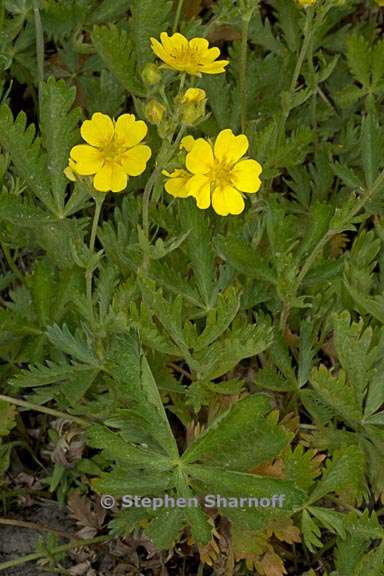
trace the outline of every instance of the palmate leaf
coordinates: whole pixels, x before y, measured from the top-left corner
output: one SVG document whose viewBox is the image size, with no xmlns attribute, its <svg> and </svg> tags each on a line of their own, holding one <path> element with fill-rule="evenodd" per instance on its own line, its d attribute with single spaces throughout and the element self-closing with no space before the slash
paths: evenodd
<svg viewBox="0 0 384 576">
<path fill-rule="evenodd" d="M 146 428 L 162 447 L 166 454 L 172 457 L 178 456 L 178 450 L 163 406 L 158 388 L 143 352 L 137 334 L 132 331 L 127 334 L 115 337 L 112 343 L 106 363 L 108 372 L 114 379 L 117 393 L 122 401 L 130 403 L 138 414 L 141 414 L 145 422 L 147 422 Z"/>
<path fill-rule="evenodd" d="M 108 26 L 95 26 L 91 36 L 94 47 L 101 58 L 109 69 L 126 90 L 131 93 L 138 96 L 143 95 L 143 87 L 136 75 L 136 62 L 133 52 L 133 44 L 126 30 L 121 29 L 114 25 Z"/>
<path fill-rule="evenodd" d="M 51 343 L 64 353 L 69 355 L 79 361 L 95 368 L 99 366 L 99 361 L 93 350 L 88 345 L 78 334 L 73 335 L 65 324 L 60 328 L 57 324 L 47 327 L 47 336 Z"/>
<path fill-rule="evenodd" d="M 346 539 L 338 539 L 335 557 L 337 572 L 340 576 L 348 576 L 352 574 L 358 576 L 381 576 L 384 572 L 384 530 L 378 521 L 374 513 L 370 515 L 367 509 L 362 514 L 355 512 L 351 512 L 345 519 L 344 525 L 348 534 Z M 380 545 L 368 551 L 371 546 L 371 540 L 381 540 Z"/>
<path fill-rule="evenodd" d="M 163 0 L 160 2 L 157 0 L 132 0 L 130 6 L 132 17 L 129 24 L 130 34 L 134 42 L 136 56 L 139 68 L 140 70 L 146 62 L 153 59 L 153 54 L 150 45 L 150 36 L 157 37 L 160 33 L 168 28 L 168 20 L 172 6 L 172 2 L 168 0 Z"/>
<path fill-rule="evenodd" d="M 311 369 L 310 381 L 316 393 L 324 403 L 343 418 L 345 422 L 349 422 L 353 426 L 361 419 L 362 411 L 356 392 L 352 385 L 346 379 L 346 375 L 345 371 L 341 369 L 335 378 L 331 375 L 324 365 L 320 365 L 320 367 Z"/>
<path fill-rule="evenodd" d="M 89 364 L 69 363 L 63 363 L 59 364 L 48 360 L 47 363 L 33 366 L 30 366 L 28 370 L 23 370 L 16 374 L 11 380 L 12 385 L 20 388 L 46 386 L 50 384 L 61 382 L 71 379 L 75 379 L 75 380 L 85 374 L 95 374 L 95 368 L 90 368 Z M 96 375 L 98 371 L 96 370 Z"/>
<path fill-rule="evenodd" d="M 257 530 L 265 528 L 270 520 L 286 517 L 291 514 L 303 504 L 305 497 L 305 493 L 297 488 L 293 482 L 223 469 L 222 467 L 202 466 L 191 464 L 187 468 L 191 483 L 195 492 L 206 500 L 208 496 L 220 496 L 227 499 L 236 497 L 238 506 L 227 506 L 223 500 L 217 502 L 220 513 L 228 518 L 241 529 Z M 265 507 L 261 505 L 253 507 L 240 499 L 241 498 L 268 498 L 271 504 Z M 278 499 L 279 495 L 283 496 L 280 504 Z M 210 505 L 212 500 L 207 500 Z"/>
<path fill-rule="evenodd" d="M 366 88 L 368 88 L 370 84 L 371 78 L 370 69 L 371 71 L 371 53 L 370 46 L 366 39 L 363 36 L 355 34 L 351 34 L 348 38 L 347 43 L 347 62 L 353 76 L 359 82 Z"/>
<path fill-rule="evenodd" d="M 309 498 L 309 503 L 314 503 L 328 494 L 332 492 L 347 494 L 351 494 L 353 498 L 366 492 L 365 472 L 366 460 L 361 450 L 356 446 L 347 446 L 335 452 L 322 477 L 317 483 Z"/>
<path fill-rule="evenodd" d="M 197 438 L 183 456 L 183 461 L 187 463 L 199 462 L 215 466 L 221 466 L 235 470 L 246 471 L 261 463 L 276 457 L 283 448 L 289 443 L 290 435 L 277 422 L 276 413 L 271 412 L 271 406 L 269 401 L 265 396 L 257 395 L 251 395 L 235 404 L 230 410 L 220 417 L 201 435 Z M 243 438 L 247 438 L 247 443 L 243 444 Z"/>
<path fill-rule="evenodd" d="M 78 132 L 76 128 L 80 115 L 78 109 L 71 110 L 75 97 L 75 88 L 67 87 L 63 80 L 57 81 L 51 76 L 43 86 L 41 98 L 41 115 L 40 123 L 42 134 L 42 140 L 48 156 L 48 170 L 52 193 L 54 197 L 58 212 L 62 214 L 64 207 L 64 195 L 67 184 L 67 180 L 63 172 L 68 162 L 69 150 L 76 142 L 78 138 Z"/>
<path fill-rule="evenodd" d="M 33 124 L 26 126 L 27 119 L 25 113 L 21 112 L 14 121 L 11 111 L 7 105 L 3 104 L 0 107 L 0 144 L 10 155 L 13 163 L 18 174 L 26 183 L 33 192 L 49 210 L 55 212 L 55 208 L 50 191 L 50 183 L 48 175 L 46 155 L 42 153 L 39 138 L 36 138 L 35 128 Z"/>
<path fill-rule="evenodd" d="M 353 387 L 360 409 L 362 409 L 364 395 L 369 381 L 372 374 L 372 369 L 379 352 L 377 348 L 371 349 L 373 332 L 371 326 L 363 330 L 363 322 L 362 318 L 358 323 L 352 323 L 348 310 L 341 313 L 333 316 L 334 334 L 334 341 L 339 361 L 346 372 L 348 376 L 349 381 Z"/>
<path fill-rule="evenodd" d="M 155 517 L 145 531 L 146 536 L 150 539 L 159 550 L 165 550 L 170 549 L 177 540 L 186 523 L 185 511 L 180 508 L 164 508 L 157 511 Z"/>
<path fill-rule="evenodd" d="M 193 350 L 197 351 L 201 350 L 208 346 L 224 333 L 234 319 L 240 307 L 240 297 L 235 288 L 231 287 L 219 295 L 216 303 L 216 307 L 208 313 L 204 330 L 198 337 L 193 346 Z"/>
<path fill-rule="evenodd" d="M 245 326 L 228 331 L 221 339 L 217 340 L 206 349 L 194 355 L 190 365 L 198 372 L 200 379 L 212 380 L 221 376 L 236 366 L 242 359 L 252 357 L 266 350 L 271 344 L 273 337 L 271 327 L 264 325 L 257 325 L 249 324 Z"/>
<path fill-rule="evenodd" d="M 182 229 L 190 231 L 185 243 L 187 248 L 188 255 L 199 292 L 204 303 L 208 307 L 212 307 L 215 303 L 216 292 L 215 281 L 215 271 L 214 254 L 211 245 L 212 232 L 208 218 L 196 207 L 195 202 L 191 199 L 187 199 L 187 201 L 179 204 L 179 216 Z"/>
<path fill-rule="evenodd" d="M 172 470 L 172 464 L 169 458 L 158 452 L 141 445 L 137 445 L 126 441 L 118 434 L 101 425 L 94 425 L 87 430 L 87 438 L 90 446 L 96 448 L 103 449 L 107 457 L 123 464 L 128 464 L 133 467 L 141 467 L 158 472 L 166 472 Z"/>
</svg>

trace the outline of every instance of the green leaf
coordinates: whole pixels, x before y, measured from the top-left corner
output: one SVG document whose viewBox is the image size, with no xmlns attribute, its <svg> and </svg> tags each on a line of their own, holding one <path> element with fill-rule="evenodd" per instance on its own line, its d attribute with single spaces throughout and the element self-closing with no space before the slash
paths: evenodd
<svg viewBox="0 0 384 576">
<path fill-rule="evenodd" d="M 364 171 L 365 179 L 367 187 L 371 188 L 379 173 L 380 166 L 382 165 L 382 160 L 380 152 L 384 145 L 384 139 L 382 135 L 382 130 L 376 117 L 372 113 L 368 113 L 362 120 L 361 131 L 361 152 L 362 164 Z"/>
<path fill-rule="evenodd" d="M 93 480 L 92 484 L 95 490 L 100 494 L 108 494 L 118 497 L 122 497 L 126 495 L 141 496 L 157 496 L 168 489 L 171 489 L 174 484 L 175 480 L 173 475 L 169 473 L 151 471 L 144 474 L 142 468 L 135 468 L 130 465 L 120 466 L 115 468 L 112 473 L 105 473 L 100 477 Z"/>
<path fill-rule="evenodd" d="M 360 409 L 362 409 L 365 392 L 372 373 L 372 366 L 376 358 L 375 350 L 371 351 L 371 345 L 373 333 L 371 326 L 363 330 L 363 321 L 361 318 L 358 323 L 351 323 L 351 318 L 348 310 L 333 316 L 334 334 L 334 341 L 339 361 L 346 372 L 348 376 L 349 381 L 353 387 Z M 372 358 L 372 351 L 374 355 Z"/>
<path fill-rule="evenodd" d="M 77 334 L 73 335 L 65 324 L 61 328 L 56 324 L 48 327 L 46 332 L 50 342 L 63 352 L 71 356 L 77 360 L 90 366 L 97 367 L 99 366 L 99 360 L 87 344 Z"/>
<path fill-rule="evenodd" d="M 342 538 L 345 538 L 346 534 L 346 531 L 344 523 L 344 514 L 331 509 L 313 506 L 306 508 L 313 516 L 319 520 L 324 527 L 331 532 L 336 534 Z"/>
<path fill-rule="evenodd" d="M 25 369 L 17 373 L 11 380 L 11 384 L 19 388 L 44 386 L 55 383 L 62 382 L 73 379 L 75 381 L 84 374 L 89 375 L 99 372 L 93 368 L 90 368 L 89 364 L 78 364 L 74 363 L 70 364 L 64 363 L 58 364 L 48 360 L 46 364 L 41 364 L 33 366 L 30 366 L 28 370 Z"/>
<path fill-rule="evenodd" d="M 340 369 L 339 373 L 334 378 L 329 372 L 324 365 L 320 365 L 320 367 L 311 369 L 310 381 L 313 387 L 323 401 L 340 415 L 345 421 L 353 424 L 361 419 L 362 412 L 356 392 L 350 383 L 346 379 L 346 374 L 344 370 Z"/>
<path fill-rule="evenodd" d="M 25 181 L 27 185 L 48 209 L 55 213 L 55 209 L 50 191 L 50 183 L 48 175 L 46 156 L 41 152 L 40 139 L 35 137 L 35 128 L 33 124 L 26 126 L 27 119 L 25 113 L 21 112 L 14 121 L 11 111 L 7 105 L 3 104 L 0 107 L 0 145 L 10 154 L 12 161 L 19 176 Z"/>
<path fill-rule="evenodd" d="M 118 462 L 127 464 L 133 467 L 143 467 L 149 471 L 162 472 L 166 472 L 172 469 L 173 465 L 169 459 L 160 453 L 141 445 L 136 445 L 126 441 L 115 432 L 113 432 L 104 426 L 95 424 L 87 430 L 87 438 L 90 446 L 96 448 L 103 449 L 108 457 Z"/>
<path fill-rule="evenodd" d="M 214 255 L 211 246 L 212 232 L 209 221 L 203 211 L 198 208 L 192 199 L 188 199 L 184 202 L 179 204 L 179 214 L 181 227 L 183 230 L 190 231 L 185 243 L 186 243 L 188 255 L 199 292 L 203 301 L 207 307 L 213 307 L 216 295 L 215 282 L 215 272 Z"/>
<path fill-rule="evenodd" d="M 316 548 L 321 548 L 323 544 L 320 539 L 321 535 L 320 529 L 311 517 L 307 510 L 303 510 L 302 514 L 301 523 L 301 528 L 304 539 L 304 543 L 311 552 L 314 552 Z"/>
<path fill-rule="evenodd" d="M 230 237 L 218 236 L 215 241 L 216 246 L 220 254 L 238 271 L 244 274 L 249 278 L 253 278 L 263 280 L 273 284 L 276 284 L 276 274 L 270 266 L 266 257 L 259 251 L 250 247 L 246 241 L 234 236 Z"/>
<path fill-rule="evenodd" d="M 219 377 L 233 369 L 243 359 L 255 356 L 266 350 L 271 344 L 273 336 L 271 327 L 264 325 L 247 324 L 243 327 L 237 328 L 231 331 L 227 331 L 224 337 L 216 341 L 204 350 L 193 355 L 192 362 L 189 362 L 193 368 L 197 370 L 200 379 L 212 380 Z"/>
<path fill-rule="evenodd" d="M 269 507 L 258 506 L 246 508 L 246 503 L 238 501 L 239 506 L 235 508 L 240 515 L 244 515 L 244 509 L 250 517 L 243 520 L 251 522 L 250 528 L 259 521 L 257 517 L 263 520 L 267 517 L 275 515 L 279 516 L 294 511 L 304 503 L 305 493 L 297 488 L 293 482 L 274 478 L 254 475 L 241 472 L 224 470 L 220 467 L 200 466 L 192 464 L 185 468 L 197 493 L 204 496 L 211 495 L 219 495 L 226 498 L 259 498 L 267 498 L 271 501 Z M 229 515 L 231 507 L 218 506 L 223 516 Z M 281 503 L 275 498 L 282 494 Z"/>
<path fill-rule="evenodd" d="M 172 1 L 164 0 L 160 2 L 157 0 L 132 0 L 130 5 L 132 16 L 130 23 L 130 34 L 134 43 L 137 61 L 140 69 L 149 61 L 153 59 L 153 54 L 150 45 L 150 37 L 158 37 L 160 33 L 168 28 L 168 21 L 172 5 Z"/>
<path fill-rule="evenodd" d="M 365 483 L 364 476 L 366 463 L 363 455 L 357 446 L 349 446 L 335 452 L 322 477 L 317 483 L 310 497 L 310 503 L 313 503 L 330 493 L 335 492 L 339 494 L 343 492 L 351 491 L 360 494 L 365 490 Z"/>
<path fill-rule="evenodd" d="M 16 424 L 16 407 L 6 401 L 0 400 L 0 436 L 7 436 L 12 429 Z"/>
<path fill-rule="evenodd" d="M 108 358 L 106 362 L 109 372 L 114 379 L 121 399 L 133 404 L 137 413 L 141 415 L 147 424 L 147 429 L 163 448 L 167 454 L 173 457 L 178 457 L 178 451 L 161 399 L 159 391 L 147 361 L 142 351 L 137 335 L 132 331 L 128 334 L 119 336 L 114 338 Z"/>
<path fill-rule="evenodd" d="M 185 517 L 184 510 L 179 508 L 169 509 L 165 508 L 157 511 L 156 516 L 151 522 L 149 526 L 145 528 L 145 535 L 151 540 L 158 550 L 166 550 L 172 547 L 179 538 L 180 533 L 183 529 L 185 522 Z"/>
<path fill-rule="evenodd" d="M 370 46 L 366 39 L 362 35 L 352 34 L 347 38 L 347 57 L 348 65 L 354 78 L 366 88 L 370 87 L 371 50 Z"/>
<path fill-rule="evenodd" d="M 258 395 L 251 395 L 233 405 L 230 410 L 220 417 L 203 433 L 197 438 L 184 454 L 182 460 L 187 463 L 202 462 L 211 465 L 246 471 L 261 463 L 276 457 L 289 441 L 290 435 L 277 421 L 277 413 L 271 412 L 270 402 L 266 397 Z M 247 438 L 247 443 L 243 444 L 243 438 Z"/>
<path fill-rule="evenodd" d="M 97 52 L 108 68 L 127 91 L 137 96 L 143 95 L 143 87 L 136 75 L 136 68 L 132 41 L 126 31 L 114 25 L 108 26 L 95 26 L 91 36 L 93 44 Z"/>
<path fill-rule="evenodd" d="M 57 81 L 51 76 L 43 86 L 41 96 L 41 106 L 40 123 L 42 134 L 42 140 L 48 156 L 48 172 L 51 183 L 51 188 L 59 215 L 63 214 L 65 189 L 67 185 L 67 180 L 63 172 L 68 163 L 69 150 L 75 144 L 79 137 L 76 129 L 79 118 L 79 109 L 71 110 L 75 97 L 75 88 L 66 86 L 63 80 Z"/>
<path fill-rule="evenodd" d="M 198 337 L 193 347 L 196 352 L 203 349 L 209 345 L 222 335 L 229 326 L 236 316 L 240 306 L 240 299 L 239 295 L 234 287 L 230 287 L 224 292 L 219 294 L 215 308 L 208 313 L 204 330 Z"/>
</svg>

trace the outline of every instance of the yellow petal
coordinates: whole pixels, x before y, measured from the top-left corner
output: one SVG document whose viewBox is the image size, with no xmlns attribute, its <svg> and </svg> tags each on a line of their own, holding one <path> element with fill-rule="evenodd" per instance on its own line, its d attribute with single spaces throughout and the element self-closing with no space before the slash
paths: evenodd
<svg viewBox="0 0 384 576">
<path fill-rule="evenodd" d="M 262 171 L 261 165 L 257 161 L 250 159 L 238 161 L 231 171 L 231 177 L 232 183 L 238 190 L 249 193 L 253 193 L 258 191 L 261 185 L 261 182 L 259 177 Z"/>
<path fill-rule="evenodd" d="M 91 175 L 96 173 L 102 167 L 103 163 L 103 159 L 100 151 L 94 147 L 84 144 L 82 145 L 77 145 L 72 148 L 70 152 L 70 156 L 72 160 L 76 162 L 76 172 L 81 175 Z"/>
<path fill-rule="evenodd" d="M 126 188 L 128 180 L 127 174 L 126 174 L 121 166 L 116 163 L 110 162 L 104 165 L 96 174 L 93 180 L 93 185 L 95 189 L 101 192 L 106 192 L 110 190 L 113 192 L 120 192 Z"/>
<path fill-rule="evenodd" d="M 193 136 L 189 135 L 188 135 L 184 137 L 183 137 L 180 143 L 180 149 L 184 149 L 188 152 L 191 150 L 195 142 L 195 138 Z"/>
<path fill-rule="evenodd" d="M 123 167 L 127 174 L 131 176 L 137 176 L 141 174 L 145 171 L 147 162 L 151 156 L 151 150 L 148 146 L 144 145 L 138 145 L 131 148 L 124 153 L 121 157 L 121 163 Z"/>
<path fill-rule="evenodd" d="M 210 63 L 201 65 L 201 71 L 207 74 L 217 74 L 225 72 L 225 68 L 229 63 L 229 61 L 225 60 L 221 60 Z"/>
<path fill-rule="evenodd" d="M 212 198 L 212 206 L 216 213 L 222 216 L 227 216 L 228 214 L 232 214 L 236 215 L 241 213 L 244 209 L 245 206 L 244 201 L 240 193 L 234 188 L 230 186 L 224 187 L 218 187 L 213 191 Z"/>
<path fill-rule="evenodd" d="M 161 41 L 165 49 L 171 53 L 171 55 L 175 55 L 175 52 L 177 52 L 188 49 L 188 41 L 186 37 L 179 33 L 175 33 L 169 37 L 167 33 L 163 32 L 160 35 Z"/>
<path fill-rule="evenodd" d="M 190 192 L 196 199 L 197 206 L 202 209 L 205 209 L 209 207 L 211 202 L 210 195 L 210 181 L 208 177 L 201 174 L 196 174 L 190 178 L 188 184 L 188 188 Z"/>
<path fill-rule="evenodd" d="M 164 48 L 162 44 L 156 39 L 152 37 L 151 40 L 151 47 L 156 56 L 165 62 L 170 63 L 166 61 L 169 60 L 169 54 Z"/>
<path fill-rule="evenodd" d="M 216 139 L 214 147 L 214 151 L 216 159 L 229 163 L 237 162 L 247 151 L 249 146 L 248 138 L 244 135 L 235 136 L 231 129 L 225 129 L 220 132 Z"/>
<path fill-rule="evenodd" d="M 207 64 L 211 63 L 217 58 L 220 56 L 220 49 L 216 47 L 211 47 L 213 48 L 209 48 L 202 56 L 202 59 L 205 64 Z"/>
<path fill-rule="evenodd" d="M 191 49 L 201 53 L 205 53 L 208 49 L 209 47 L 209 43 L 207 39 L 205 38 L 198 37 L 194 38 L 189 41 L 189 45 Z"/>
<path fill-rule="evenodd" d="M 134 114 L 123 114 L 116 120 L 115 129 L 115 137 L 119 145 L 129 148 L 135 146 L 144 139 L 148 131 L 147 125 L 142 120 L 136 121 Z"/>
<path fill-rule="evenodd" d="M 68 165 L 64 170 L 64 174 L 70 181 L 74 182 L 77 180 L 76 175 L 76 162 L 71 158 L 70 157 L 68 161 Z"/>
<path fill-rule="evenodd" d="M 83 139 L 91 145 L 99 147 L 104 147 L 110 143 L 114 134 L 114 126 L 111 118 L 107 115 L 97 112 L 92 115 L 91 120 L 84 121 L 81 127 L 80 132 Z"/>
<path fill-rule="evenodd" d="M 190 179 L 190 174 L 184 170 L 180 169 L 176 169 L 171 173 L 164 171 L 161 172 L 170 178 L 165 182 L 164 187 L 168 193 L 175 197 L 179 197 L 184 198 L 189 196 L 190 192 L 188 186 L 188 182 Z"/>
<path fill-rule="evenodd" d="M 194 174 L 207 174 L 211 168 L 214 161 L 213 153 L 211 145 L 205 140 L 199 137 L 194 143 L 193 147 L 188 153 L 186 157 L 186 166 L 188 170 Z"/>
</svg>

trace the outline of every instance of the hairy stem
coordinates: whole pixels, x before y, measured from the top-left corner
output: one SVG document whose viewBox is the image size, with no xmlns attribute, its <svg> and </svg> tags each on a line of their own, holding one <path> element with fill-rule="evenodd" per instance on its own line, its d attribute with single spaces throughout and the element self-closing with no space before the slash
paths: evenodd
<svg viewBox="0 0 384 576">
<path fill-rule="evenodd" d="M 70 542 L 70 543 L 58 546 L 50 550 L 49 553 L 52 556 L 78 548 L 106 542 L 112 539 L 112 536 L 100 536 L 87 540 L 81 539 L 77 539 Z M 6 562 L 0 563 L 0 571 L 15 567 L 25 563 L 43 558 L 47 555 L 43 552 L 39 552 L 35 553 L 32 553 Z"/>
<path fill-rule="evenodd" d="M 44 79 L 44 37 L 42 24 L 39 9 L 39 4 L 38 0 L 32 0 L 33 7 L 34 19 L 35 24 L 36 44 L 36 52 L 38 75 L 38 82 L 39 104 L 40 114 L 41 112 L 41 104 L 42 90 Z"/>
<path fill-rule="evenodd" d="M 174 34 L 177 31 L 179 24 L 182 10 L 184 2 L 184 0 L 178 0 L 173 26 L 173 28 L 172 30 Z"/>
<path fill-rule="evenodd" d="M 311 6 L 306 9 L 306 16 L 304 28 L 304 37 L 300 52 L 298 57 L 290 84 L 289 91 L 290 100 L 293 97 L 300 74 L 306 57 L 310 48 L 312 39 L 313 29 L 314 7 Z M 289 107 L 283 111 L 283 115 L 279 131 L 279 142 L 285 133 L 285 126 L 291 110 L 289 101 Z"/>
<path fill-rule="evenodd" d="M 4 401 L 8 403 L 39 412 L 57 417 L 64 418 L 71 421 L 75 422 L 82 426 L 89 426 L 89 422 L 82 418 L 70 415 L 70 414 L 44 406 L 36 404 L 30 402 L 5 395 L 0 394 L 0 401 Z"/>
<path fill-rule="evenodd" d="M 73 534 L 69 534 L 63 531 L 56 529 L 43 525 L 38 524 L 33 522 L 23 521 L 15 519 L 4 518 L 0 518 L 0 525 L 14 526 L 15 527 L 25 528 L 41 532 L 47 532 L 57 534 L 57 535 L 67 539 L 71 539 L 74 538 Z"/>
<path fill-rule="evenodd" d="M 95 196 L 95 207 L 92 225 L 89 247 L 90 251 L 94 253 L 97 229 L 100 217 L 102 206 L 105 199 L 105 194 L 101 193 L 97 193 Z M 85 278 L 86 276 L 86 289 L 87 299 L 91 317 L 94 319 L 93 301 L 92 294 L 93 268 L 86 271 Z"/>
</svg>

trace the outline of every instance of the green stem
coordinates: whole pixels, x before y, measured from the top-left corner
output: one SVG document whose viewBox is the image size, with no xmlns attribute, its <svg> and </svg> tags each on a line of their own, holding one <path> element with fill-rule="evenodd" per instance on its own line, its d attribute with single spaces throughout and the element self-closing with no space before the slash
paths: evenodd
<svg viewBox="0 0 384 576">
<path fill-rule="evenodd" d="M 94 252 L 97 229 L 100 217 L 102 206 L 105 199 L 105 194 L 101 193 L 95 193 L 94 197 L 95 199 L 95 207 L 90 238 L 89 249 L 92 252 Z M 85 275 L 86 279 L 86 287 L 87 299 L 90 312 L 92 318 L 94 318 L 93 304 L 92 293 L 93 269 L 87 270 Z"/>
<path fill-rule="evenodd" d="M 87 540 L 81 539 L 77 539 L 70 542 L 70 543 L 58 546 L 49 551 L 52 556 L 78 548 L 106 542 L 112 539 L 112 536 L 100 536 Z M 42 552 L 38 552 L 36 553 L 32 553 L 6 562 L 0 563 L 0 571 L 15 567 L 28 562 L 40 559 L 46 557 L 46 553 Z"/>
<path fill-rule="evenodd" d="M 7 262 L 9 267 L 11 270 L 20 281 L 23 282 L 24 280 L 23 276 L 15 263 L 7 246 L 4 242 L 0 240 L 0 243 L 1 249 Z"/>
<path fill-rule="evenodd" d="M 157 167 L 152 173 L 147 182 L 145 186 L 143 195 L 142 216 L 143 227 L 144 235 L 149 244 L 149 211 L 150 199 L 153 188 L 156 182 L 162 168 Z"/>
<path fill-rule="evenodd" d="M 82 418 L 70 415 L 70 414 L 44 406 L 36 404 L 30 402 L 5 395 L 0 394 L 0 401 L 4 401 L 11 404 L 50 415 L 57 417 L 64 418 L 68 420 L 76 423 L 82 426 L 89 426 L 89 422 Z"/>
<path fill-rule="evenodd" d="M 144 236 L 149 244 L 149 209 L 151 194 L 154 187 L 160 174 L 162 169 L 162 165 L 167 163 L 170 157 L 172 157 L 174 152 L 179 146 L 181 140 L 184 134 L 186 128 L 183 124 L 180 129 L 178 134 L 168 153 L 167 158 L 164 158 L 161 166 L 156 167 L 149 178 L 145 186 L 143 195 L 142 212 L 142 221 Z M 160 149 L 158 157 L 162 156 L 163 149 Z"/>
<path fill-rule="evenodd" d="M 30 529 L 35 531 L 52 533 L 62 537 L 71 540 L 73 536 L 63 531 L 46 526 L 42 525 L 32 522 L 23 521 L 14 519 L 4 518 L 0 518 L 0 525 L 12 526 L 22 528 Z"/>
<path fill-rule="evenodd" d="M 44 37 L 42 24 L 39 9 L 39 4 L 38 0 L 33 0 L 33 7 L 35 27 L 36 41 L 36 52 L 38 75 L 38 84 L 39 104 L 40 114 L 41 112 L 41 107 L 42 89 L 44 81 Z"/>
<path fill-rule="evenodd" d="M 289 106 L 290 106 L 290 99 L 293 97 L 300 74 L 306 57 L 311 44 L 313 31 L 313 27 L 314 7 L 311 6 L 306 9 L 306 16 L 304 28 L 304 37 L 302 46 L 298 57 L 289 88 Z M 289 107 L 283 112 L 283 118 L 280 126 L 279 137 L 280 142 L 285 130 L 285 125 L 290 113 L 291 108 Z"/>
<path fill-rule="evenodd" d="M 95 208 L 92 226 L 90 241 L 89 247 L 90 251 L 94 251 L 97 229 L 99 221 L 101 211 L 103 203 L 105 199 L 105 193 L 99 193 L 96 195 L 95 193 Z"/>
<path fill-rule="evenodd" d="M 177 31 L 180 20 L 182 10 L 184 2 L 184 0 L 178 0 L 178 2 L 176 10 L 175 17 L 173 25 L 173 33 L 175 33 Z"/>
</svg>

